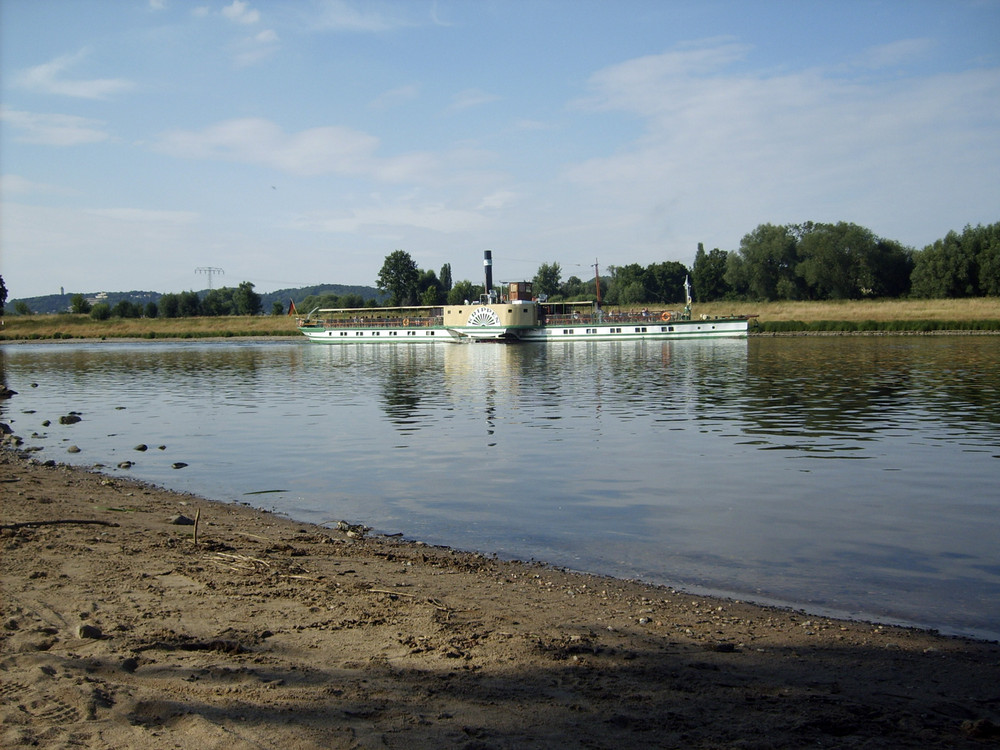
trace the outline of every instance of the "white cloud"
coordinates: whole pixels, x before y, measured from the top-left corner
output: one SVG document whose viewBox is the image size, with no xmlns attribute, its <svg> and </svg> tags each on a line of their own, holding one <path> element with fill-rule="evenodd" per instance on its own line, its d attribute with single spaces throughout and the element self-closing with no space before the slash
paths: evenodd
<svg viewBox="0 0 1000 750">
<path fill-rule="evenodd" d="M 919 59 L 927 54 L 936 44 L 933 40 L 924 38 L 900 40 L 871 48 L 855 62 L 858 66 L 874 69 L 879 69 L 903 65 Z"/>
<path fill-rule="evenodd" d="M 197 212 L 185 211 L 153 210 L 129 208 L 110 208 L 106 209 L 90 209 L 85 211 L 86 214 L 119 222 L 137 223 L 144 224 L 150 223 L 167 224 L 188 224 L 197 220 L 198 216 Z"/>
<path fill-rule="evenodd" d="M 489 220 L 475 211 L 448 207 L 442 203 L 430 203 L 410 205 L 403 202 L 393 206 L 375 206 L 335 212 L 312 213 L 297 218 L 292 224 L 295 229 L 333 233 L 352 233 L 390 229 L 418 229 L 447 234 L 470 231 L 483 231 L 490 226 Z"/>
<path fill-rule="evenodd" d="M 221 12 L 224 17 L 236 23 L 250 25 L 260 22 L 260 11 L 249 9 L 248 3 L 242 0 L 234 0 L 231 4 L 223 8 Z"/>
<path fill-rule="evenodd" d="M 454 111 L 463 110 L 479 106 L 499 100 L 499 96 L 487 93 L 477 89 L 467 89 L 456 94 L 453 98 L 450 109 Z"/>
<path fill-rule="evenodd" d="M 412 84 L 393 89 L 382 93 L 372 102 L 371 106 L 376 109 L 388 109 L 417 99 L 420 92 L 420 86 L 416 84 Z"/>
<path fill-rule="evenodd" d="M 160 151 L 183 158 L 213 159 L 255 164 L 302 176 L 332 174 L 367 177 L 388 182 L 399 182 L 421 179 L 437 168 L 437 160 L 432 155 L 419 152 L 388 158 L 380 158 L 375 154 L 381 142 L 376 137 L 347 128 L 330 126 L 315 128 L 289 134 L 272 122 L 259 118 L 247 118 L 220 122 L 201 131 L 172 131 L 162 136 L 157 147 Z"/>
<path fill-rule="evenodd" d="M 43 114 L 4 109 L 0 109 L 0 119 L 8 123 L 22 134 L 15 139 L 23 143 L 56 146 L 71 146 L 106 141 L 110 137 L 103 127 L 103 122 L 76 116 L 57 114 Z"/>
<path fill-rule="evenodd" d="M 478 208 L 484 210 L 491 210 L 493 211 L 505 208 L 514 202 L 517 198 L 517 194 L 512 191 L 506 190 L 498 190 L 484 197 L 480 202 Z"/>
<path fill-rule="evenodd" d="M 130 90 L 135 87 L 132 82 L 122 78 L 106 79 L 93 79 L 87 80 L 66 78 L 67 74 L 89 56 L 89 51 L 85 49 L 73 55 L 61 56 L 49 62 L 16 73 L 13 78 L 14 85 L 37 92 L 62 95 L 90 99 L 106 99 L 115 94 Z"/>
<path fill-rule="evenodd" d="M 238 66 L 243 67 L 255 64 L 273 55 L 279 47 L 278 36 L 273 30 L 267 29 L 253 36 L 241 40 L 234 45 L 234 60 Z"/>
<path fill-rule="evenodd" d="M 315 29 L 322 31 L 366 32 L 383 32 L 415 25 L 397 14 L 396 8 L 372 3 L 349 3 L 342 0 L 325 0 L 321 3 L 319 12 L 312 23 Z"/>
<path fill-rule="evenodd" d="M 19 195 L 34 194 L 65 194 L 71 192 L 61 187 L 48 184 L 35 182 L 14 174 L 7 174 L 5 175 L 0 175 L 0 194 L 4 195 L 21 194 Z"/>
<path fill-rule="evenodd" d="M 816 69 L 790 72 L 733 72 L 729 66 L 749 54 L 748 48 L 724 41 L 635 59 L 597 72 L 590 81 L 594 94 L 574 106 L 594 113 L 619 111 L 638 117 L 644 131 L 629 143 L 616 143 L 614 152 L 578 163 L 564 174 L 569 184 L 592 202 L 591 218 L 627 217 L 646 243 L 676 240 L 691 245 L 706 237 L 676 237 L 676 226 L 703 226 L 707 236 L 723 225 L 742 227 L 744 233 L 763 221 L 843 220 L 856 222 L 900 240 L 899 226 L 883 228 L 887 201 L 898 226 L 913 220 L 912 233 L 922 222 L 919 212 L 930 213 L 942 176 L 965 170 L 971 185 L 990 182 L 981 165 L 995 163 L 1000 149 L 995 136 L 1000 129 L 1000 71 L 993 69 L 929 78 L 916 77 L 874 81 Z M 884 61 L 907 58 L 923 45 L 898 46 L 879 57 Z M 940 194 L 937 203 L 954 200 Z"/>
<path fill-rule="evenodd" d="M 183 284 L 170 284 L 170 280 L 181 276 L 194 282 L 193 269 L 204 262 L 200 255 L 207 243 L 194 213 L 129 208 L 81 209 L 59 206 L 38 206 L 7 202 L 4 206 L 3 238 L 4 252 L 4 277 L 9 289 L 24 290 L 23 296 L 57 292 L 60 285 L 72 291 L 90 292 L 105 289 L 154 289 L 161 291 L 170 286 L 183 288 Z M 122 258 L 131 258 L 135 262 L 123 263 Z"/>
</svg>

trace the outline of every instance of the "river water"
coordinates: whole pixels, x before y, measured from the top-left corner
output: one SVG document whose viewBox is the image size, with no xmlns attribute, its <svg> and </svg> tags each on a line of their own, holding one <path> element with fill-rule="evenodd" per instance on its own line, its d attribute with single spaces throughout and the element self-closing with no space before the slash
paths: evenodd
<svg viewBox="0 0 1000 750">
<path fill-rule="evenodd" d="M 853 337 L 522 345 L 316 345 L 301 341 L 6 344 L 0 347 L 0 378 L 20 395 L 0 404 L 0 415 L 44 458 L 102 469 L 224 501 L 250 503 L 305 521 L 328 523 L 343 519 L 423 541 L 798 608 L 817 613 L 937 628 L 946 633 L 1000 639 L 1000 337 Z M 83 417 L 76 425 L 58 423 L 71 410 Z"/>
</svg>

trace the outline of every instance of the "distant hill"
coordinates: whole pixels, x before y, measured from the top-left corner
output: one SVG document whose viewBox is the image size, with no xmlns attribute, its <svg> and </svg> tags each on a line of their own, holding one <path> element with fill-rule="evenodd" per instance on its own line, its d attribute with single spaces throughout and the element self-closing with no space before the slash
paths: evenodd
<svg viewBox="0 0 1000 750">
<path fill-rule="evenodd" d="M 297 305 L 309 295 L 335 294 L 340 296 L 349 294 L 358 295 L 366 300 L 375 299 L 381 302 L 386 295 L 374 287 L 333 284 L 323 284 L 308 287 L 283 289 L 261 294 L 262 310 L 266 315 L 271 312 L 274 302 L 279 302 L 286 310 L 291 299 Z M 33 314 L 52 314 L 70 311 L 72 298 L 80 292 L 21 298 L 10 298 L 5 305 L 5 314 L 12 315 L 16 312 L 15 303 L 23 302 Z M 148 291 L 84 293 L 84 297 L 92 304 L 96 302 L 105 302 L 112 307 L 123 299 L 142 305 L 152 301 L 158 303 L 163 293 Z M 198 292 L 199 297 L 204 298 L 209 290 L 205 289 Z"/>
<path fill-rule="evenodd" d="M 66 312 L 70 312 L 72 299 L 78 292 L 23 298 L 13 298 L 8 300 L 5 306 L 5 315 L 12 315 L 16 313 L 15 305 L 19 302 L 25 303 L 33 314 L 50 314 Z M 84 297 L 92 303 L 99 302 L 105 302 L 112 307 L 120 301 L 126 299 L 134 303 L 144 305 L 149 301 L 157 302 L 162 295 L 158 292 L 146 291 L 132 291 L 130 292 L 114 292 L 84 293 Z"/>
<path fill-rule="evenodd" d="M 386 299 L 387 295 L 374 287 L 366 286 L 354 286 L 334 284 L 325 284 L 307 287 L 283 289 L 268 293 L 260 293 L 262 304 L 262 310 L 266 313 L 270 312 L 274 302 L 280 302 L 286 310 L 291 299 L 298 307 L 305 297 L 332 294 L 340 296 L 349 295 L 357 295 L 366 300 L 374 299 L 381 303 Z"/>
</svg>

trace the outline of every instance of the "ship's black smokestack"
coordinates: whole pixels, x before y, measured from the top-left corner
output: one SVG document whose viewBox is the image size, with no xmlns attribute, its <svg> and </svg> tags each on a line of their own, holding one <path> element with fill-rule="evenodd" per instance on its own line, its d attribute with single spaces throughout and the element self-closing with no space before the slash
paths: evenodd
<svg viewBox="0 0 1000 750">
<path fill-rule="evenodd" d="M 492 251 L 486 250 L 484 253 L 485 287 L 484 291 L 487 296 L 491 296 L 493 283 L 492 270 Z"/>
</svg>

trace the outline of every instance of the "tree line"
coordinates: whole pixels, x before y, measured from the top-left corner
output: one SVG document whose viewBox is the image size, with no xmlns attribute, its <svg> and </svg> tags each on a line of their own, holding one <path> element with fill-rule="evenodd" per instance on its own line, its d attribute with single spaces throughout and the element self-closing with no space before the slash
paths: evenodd
<svg viewBox="0 0 1000 750">
<path fill-rule="evenodd" d="M 865 227 L 843 222 L 832 224 L 810 222 L 784 225 L 762 224 L 741 239 L 738 251 L 706 250 L 699 244 L 692 268 L 673 261 L 649 264 L 610 265 L 600 278 L 582 279 L 573 274 L 563 281 L 559 263 L 542 263 L 532 280 L 535 293 L 554 301 L 591 301 L 599 299 L 607 305 L 668 304 L 684 299 L 684 278 L 691 278 L 694 301 L 743 300 L 759 301 L 885 298 L 955 298 L 1000 295 L 1000 224 L 968 226 L 916 251 L 893 240 L 881 238 Z M 485 291 L 480 283 L 453 281 L 450 264 L 444 264 L 439 272 L 420 269 L 407 251 L 397 250 L 387 255 L 375 283 L 382 299 L 364 299 L 361 294 L 311 293 L 296 302 L 303 312 L 319 307 L 338 308 L 456 304 L 478 299 Z M 90 314 L 93 318 L 255 315 L 262 313 L 261 299 L 249 281 L 237 286 L 208 291 L 203 297 L 194 291 L 162 295 L 157 302 L 139 304 L 126 299 L 112 305 L 102 302 L 92 305 L 80 294 L 72 297 L 72 312 Z M 8 293 L 0 276 L 0 315 Z M 274 301 L 271 314 L 284 314 L 283 302 Z M 16 309 L 17 314 L 30 314 L 30 309 Z"/>
<path fill-rule="evenodd" d="M 236 288 L 228 287 L 210 290 L 203 297 L 193 291 L 162 294 L 158 301 L 139 304 L 127 299 L 120 300 L 113 305 L 106 302 L 91 303 L 81 294 L 73 295 L 70 304 L 71 313 L 88 314 L 95 320 L 106 320 L 112 318 L 170 318 L 208 316 L 257 315 L 262 312 L 261 299 L 250 282 L 242 282 Z M 281 314 L 284 310 L 279 302 L 272 314 Z"/>
<path fill-rule="evenodd" d="M 707 253 L 700 244 L 691 273 L 696 301 L 735 299 L 760 300 L 826 300 L 905 297 L 942 298 L 1000 295 L 1000 223 L 987 226 L 966 227 L 961 233 L 952 232 L 918 252 L 895 241 L 881 238 L 866 228 L 847 223 L 828 224 L 807 222 L 799 225 L 762 224 L 742 238 L 738 251 L 726 252 L 716 249 Z"/>
<path fill-rule="evenodd" d="M 572 275 L 564 281 L 559 263 L 541 263 L 532 281 L 534 292 L 556 301 L 600 300 L 609 305 L 628 305 L 650 303 L 673 303 L 684 299 L 684 280 L 689 277 L 695 302 L 730 300 L 772 301 L 781 300 L 825 300 L 883 298 L 950 298 L 1000 295 L 1000 224 L 968 226 L 960 233 L 954 231 L 918 252 L 896 241 L 882 238 L 863 226 L 842 222 L 832 224 L 808 222 L 785 225 L 762 224 L 742 238 L 738 251 L 706 250 L 700 243 L 691 269 L 678 262 L 609 266 L 607 274 L 587 281 Z"/>
</svg>

